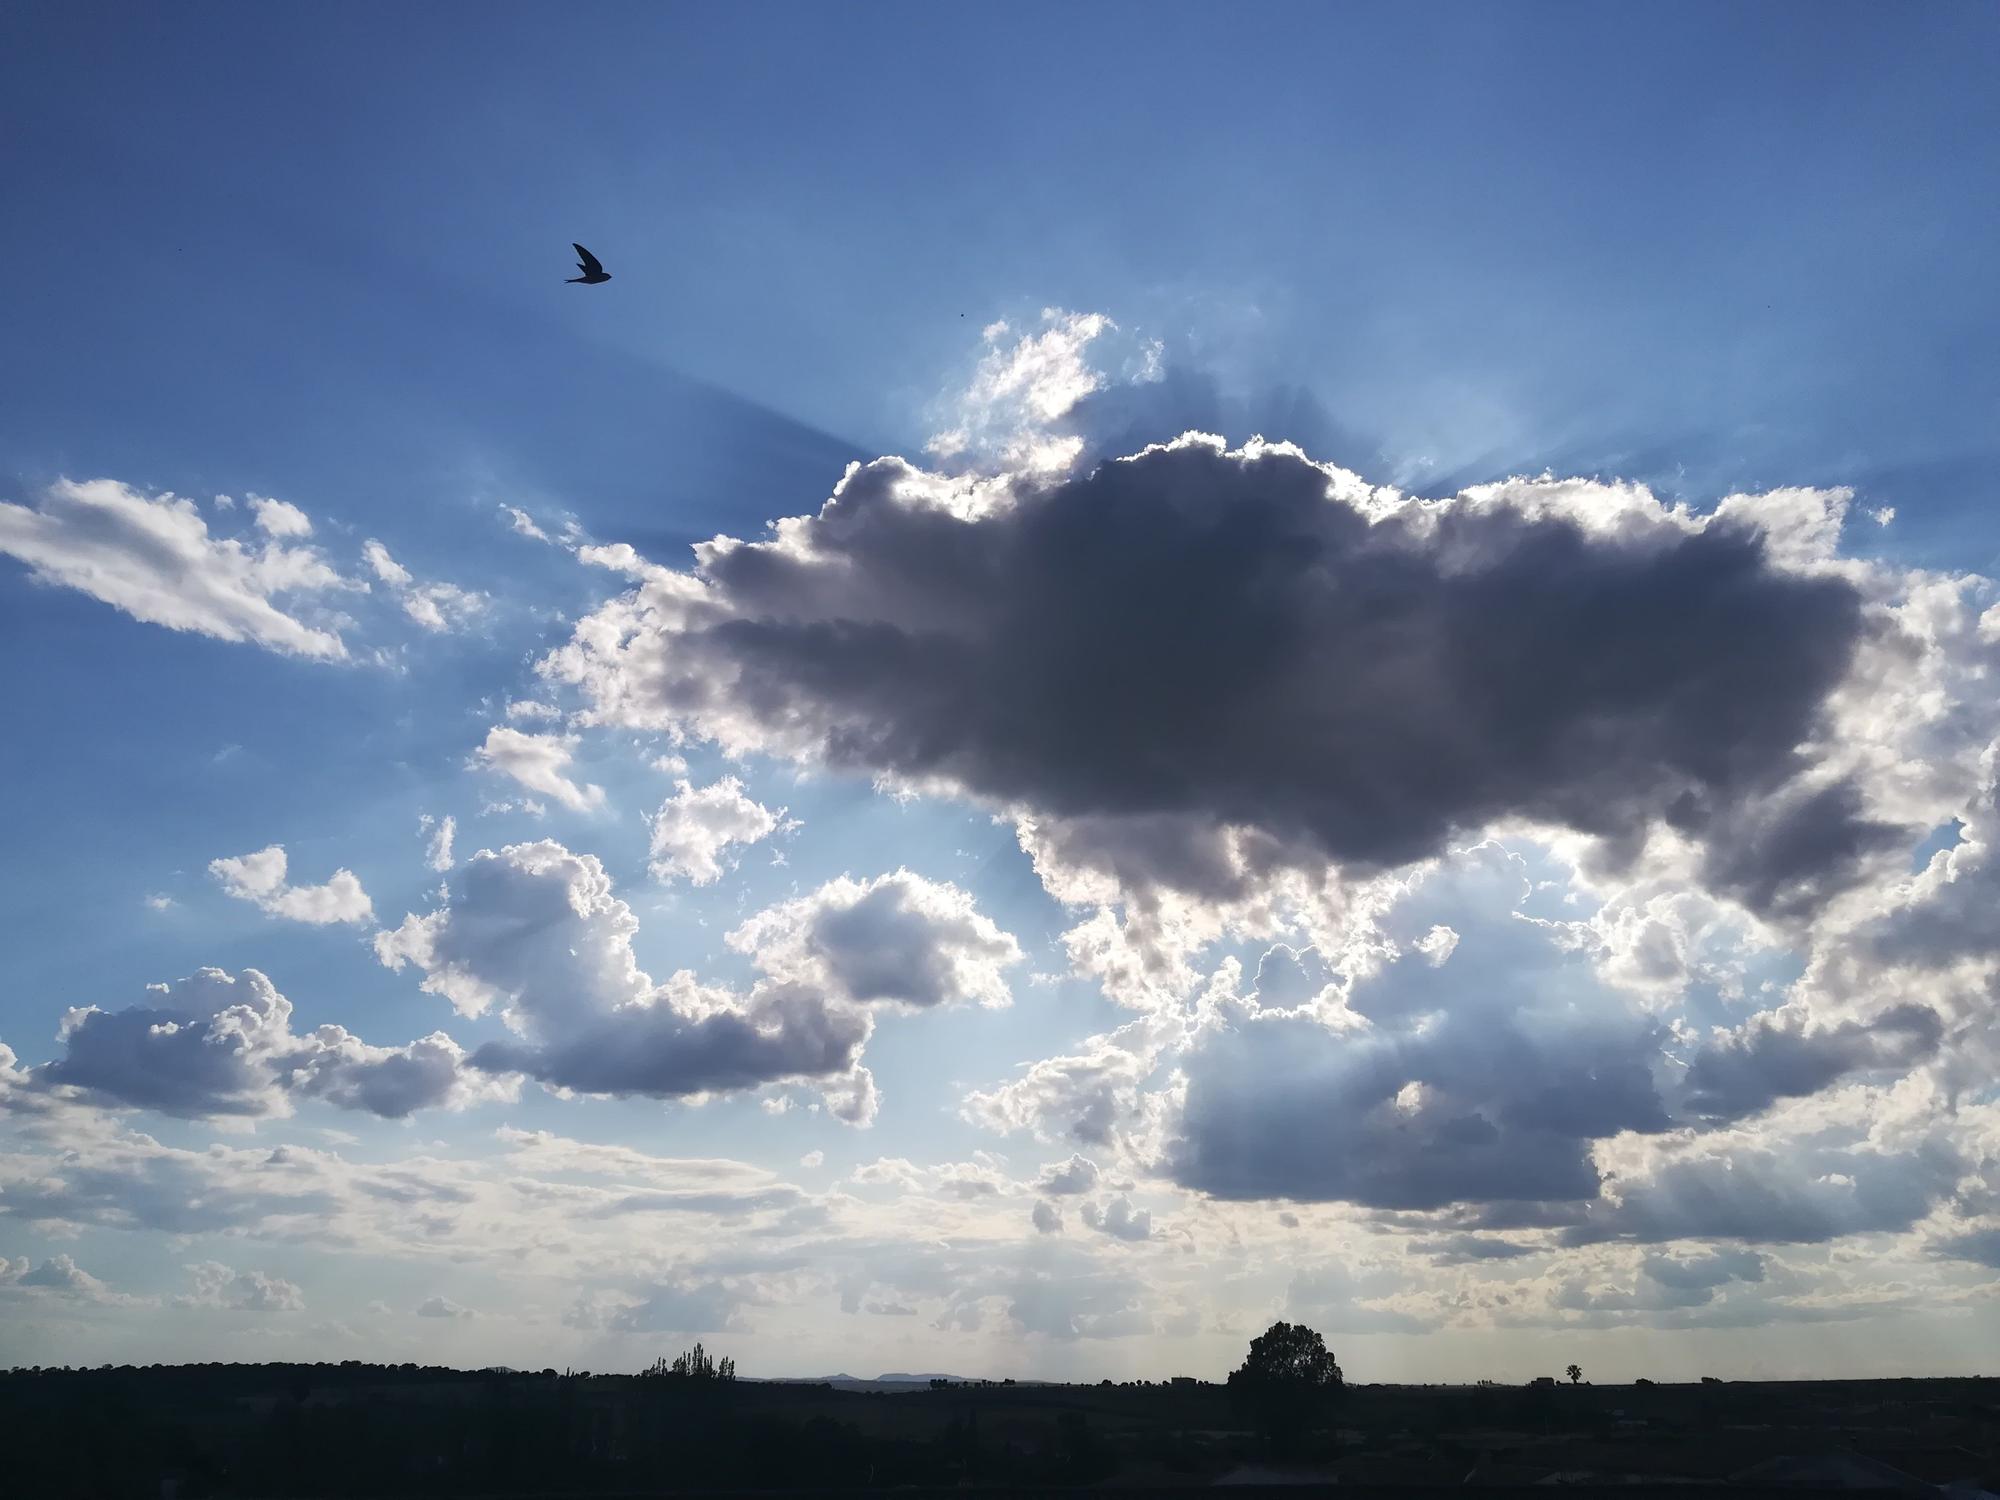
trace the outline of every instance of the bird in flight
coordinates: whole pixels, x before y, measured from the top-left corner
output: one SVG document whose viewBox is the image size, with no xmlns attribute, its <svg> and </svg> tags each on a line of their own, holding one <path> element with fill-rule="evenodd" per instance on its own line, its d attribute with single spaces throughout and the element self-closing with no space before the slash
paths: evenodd
<svg viewBox="0 0 2000 1500">
<path fill-rule="evenodd" d="M 581 245 L 573 243 L 573 247 L 579 256 L 578 267 L 584 274 L 578 277 L 567 279 L 571 283 L 579 283 L 589 285 L 600 284 L 612 278 L 595 256 Z"/>
</svg>

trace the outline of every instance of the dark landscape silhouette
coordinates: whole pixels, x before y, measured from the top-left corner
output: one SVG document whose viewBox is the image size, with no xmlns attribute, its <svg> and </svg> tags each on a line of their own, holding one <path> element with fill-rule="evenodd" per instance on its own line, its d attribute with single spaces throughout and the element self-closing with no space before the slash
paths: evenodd
<svg viewBox="0 0 2000 1500">
<path fill-rule="evenodd" d="M 9 1492 L 25 1497 L 556 1496 L 787 1492 L 1044 1494 L 1091 1487 L 1158 1495 L 1251 1484 L 1414 1496 L 1465 1489 L 1702 1497 L 1866 1491 L 1969 1499 L 2000 1484 L 2000 1382 L 1989 1379 L 1584 1384 L 1579 1366 L 1523 1384 L 1350 1386 L 1317 1332 L 1281 1322 L 1254 1341 L 1245 1362 L 1223 1384 L 1185 1377 L 1075 1385 L 920 1374 L 795 1380 L 750 1380 L 699 1344 L 634 1376 L 568 1369 L 463 1371 L 410 1364 L 224 1364 L 15 1369 L 0 1374 L 0 1429 L 9 1434 Z"/>
</svg>

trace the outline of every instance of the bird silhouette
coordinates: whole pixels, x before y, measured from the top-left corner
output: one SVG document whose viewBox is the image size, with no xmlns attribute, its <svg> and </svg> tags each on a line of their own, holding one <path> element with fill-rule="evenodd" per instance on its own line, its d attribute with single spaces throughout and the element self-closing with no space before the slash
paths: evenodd
<svg viewBox="0 0 2000 1500">
<path fill-rule="evenodd" d="M 568 279 L 569 283 L 579 283 L 589 285 L 601 284 L 612 278 L 595 256 L 581 245 L 573 243 L 573 247 L 579 256 L 578 267 L 584 274 L 578 277 Z"/>
</svg>

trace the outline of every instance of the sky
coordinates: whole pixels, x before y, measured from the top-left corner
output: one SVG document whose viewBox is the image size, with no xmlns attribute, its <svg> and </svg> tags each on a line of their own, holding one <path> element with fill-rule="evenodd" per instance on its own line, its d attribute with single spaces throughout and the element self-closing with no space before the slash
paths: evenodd
<svg viewBox="0 0 2000 1500">
<path fill-rule="evenodd" d="M 10 235 L 0 241 L 0 782 L 7 790 L 0 957 L 0 1365 L 313 1358 L 636 1369 L 699 1338 L 758 1376 L 917 1371 L 1058 1379 L 1220 1377 L 1274 1318 L 1310 1323 L 1358 1381 L 1520 1380 L 1578 1362 L 1593 1379 L 1988 1373 L 2000 1338 L 2000 862 L 2000 524 L 1995 521 L 2000 110 L 1986 86 L 2000 15 L 1975 4 L 820 7 L 221 5 L 14 7 L 0 49 Z M 579 239 L 614 279 L 570 286 Z"/>
</svg>

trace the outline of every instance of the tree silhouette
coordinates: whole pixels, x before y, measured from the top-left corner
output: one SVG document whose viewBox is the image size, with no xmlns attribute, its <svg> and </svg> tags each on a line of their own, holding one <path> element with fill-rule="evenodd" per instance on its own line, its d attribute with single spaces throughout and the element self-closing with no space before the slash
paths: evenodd
<svg viewBox="0 0 2000 1500">
<path fill-rule="evenodd" d="M 1580 1382 L 1581 1370 L 1579 1365 L 1572 1363 L 1567 1366 L 1565 1373 L 1573 1386 Z"/>
<path fill-rule="evenodd" d="M 693 1348 L 678 1355 L 669 1363 L 663 1355 L 643 1372 L 646 1377 L 712 1381 L 732 1381 L 737 1377 L 733 1358 L 724 1357 L 719 1362 L 707 1353 L 701 1343 L 697 1342 Z"/>
<path fill-rule="evenodd" d="M 1341 1369 L 1318 1332 L 1305 1326 L 1278 1322 L 1252 1341 L 1245 1363 L 1228 1377 L 1229 1390 L 1277 1450 L 1288 1451 L 1298 1448 L 1344 1385 Z"/>
</svg>

